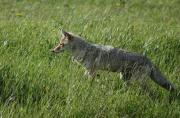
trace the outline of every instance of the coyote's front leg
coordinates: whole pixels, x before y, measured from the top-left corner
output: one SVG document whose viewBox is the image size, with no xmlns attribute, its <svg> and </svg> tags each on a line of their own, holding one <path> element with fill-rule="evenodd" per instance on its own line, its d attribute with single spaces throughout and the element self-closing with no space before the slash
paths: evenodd
<svg viewBox="0 0 180 118">
<path fill-rule="evenodd" d="M 89 77 L 90 78 L 94 78 L 96 74 L 95 70 L 93 69 L 87 69 L 84 74 L 85 75 Z"/>
</svg>

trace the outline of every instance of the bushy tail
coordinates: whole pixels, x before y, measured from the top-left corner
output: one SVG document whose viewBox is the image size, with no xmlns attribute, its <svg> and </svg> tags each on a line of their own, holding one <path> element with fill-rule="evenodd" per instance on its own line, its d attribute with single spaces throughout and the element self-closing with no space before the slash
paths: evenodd
<svg viewBox="0 0 180 118">
<path fill-rule="evenodd" d="M 174 85 L 168 80 L 167 80 L 163 74 L 162 74 L 158 68 L 152 65 L 152 68 L 150 76 L 153 81 L 159 85 L 167 90 L 171 91 L 175 91 L 176 89 Z"/>
</svg>

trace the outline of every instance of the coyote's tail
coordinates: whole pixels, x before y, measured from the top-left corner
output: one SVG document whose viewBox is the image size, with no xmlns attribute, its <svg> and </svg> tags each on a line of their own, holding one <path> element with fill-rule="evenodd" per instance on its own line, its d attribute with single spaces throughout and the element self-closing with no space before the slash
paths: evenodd
<svg viewBox="0 0 180 118">
<path fill-rule="evenodd" d="M 153 81 L 159 85 L 167 90 L 171 91 L 171 92 L 176 90 L 176 87 L 168 80 L 166 78 L 160 71 L 158 68 L 151 64 L 151 71 L 150 76 Z"/>
</svg>

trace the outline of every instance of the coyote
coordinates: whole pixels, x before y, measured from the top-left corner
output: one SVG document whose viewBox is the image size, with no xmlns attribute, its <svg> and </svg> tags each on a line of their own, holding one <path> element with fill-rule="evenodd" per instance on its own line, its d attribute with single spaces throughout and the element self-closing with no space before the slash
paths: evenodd
<svg viewBox="0 0 180 118">
<path fill-rule="evenodd" d="M 93 44 L 86 41 L 81 37 L 73 34 L 74 33 L 67 32 L 62 30 L 61 32 L 62 34 L 62 38 L 60 38 L 60 41 L 58 45 L 53 49 L 52 48 L 52 52 L 57 53 L 64 52 L 62 51 L 67 50 L 72 53 L 73 59 L 82 64 L 85 68 L 86 69 L 85 74 L 91 77 L 95 77 L 97 69 L 98 70 L 106 70 L 112 72 L 116 72 L 120 73 L 124 76 L 122 77 L 125 82 L 129 81 L 134 74 L 137 73 L 148 76 L 156 83 L 162 87 L 170 91 L 171 91 L 175 90 L 175 86 L 169 81 L 165 78 L 165 77 L 160 71 L 150 60 L 150 59 L 145 56 L 136 53 L 130 52 L 110 46 L 106 46 L 98 44 Z"/>
</svg>

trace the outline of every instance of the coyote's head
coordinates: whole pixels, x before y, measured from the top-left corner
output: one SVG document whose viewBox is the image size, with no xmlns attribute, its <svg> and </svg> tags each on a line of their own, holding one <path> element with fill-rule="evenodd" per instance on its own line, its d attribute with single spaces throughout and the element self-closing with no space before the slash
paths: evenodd
<svg viewBox="0 0 180 118">
<path fill-rule="evenodd" d="M 52 52 L 57 53 L 64 51 L 65 49 L 69 49 L 71 46 L 72 41 L 73 43 L 73 35 L 63 30 L 61 30 L 62 36 L 60 39 L 60 40 L 57 46 L 53 49 L 52 48 Z"/>
</svg>

